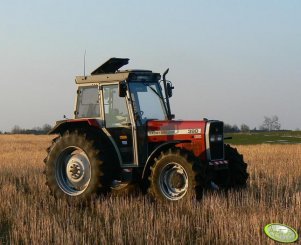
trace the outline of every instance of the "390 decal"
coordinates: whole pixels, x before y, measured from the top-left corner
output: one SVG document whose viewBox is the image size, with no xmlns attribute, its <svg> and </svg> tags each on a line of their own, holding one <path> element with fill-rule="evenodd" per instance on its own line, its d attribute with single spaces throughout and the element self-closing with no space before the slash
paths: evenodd
<svg viewBox="0 0 301 245">
<path fill-rule="evenodd" d="M 188 134 L 200 134 L 201 133 L 201 129 L 195 128 L 197 129 L 188 129 Z"/>
<path fill-rule="evenodd" d="M 162 130 L 148 131 L 148 136 L 154 136 L 171 135 L 177 135 L 194 134 L 201 134 L 201 128 L 194 128 L 192 129 L 174 129 Z"/>
</svg>

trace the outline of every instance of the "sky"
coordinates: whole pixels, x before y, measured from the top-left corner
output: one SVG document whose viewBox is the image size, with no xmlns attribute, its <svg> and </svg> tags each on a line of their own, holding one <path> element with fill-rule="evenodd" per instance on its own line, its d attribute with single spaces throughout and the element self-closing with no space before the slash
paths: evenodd
<svg viewBox="0 0 301 245">
<path fill-rule="evenodd" d="M 162 1 L 114 0 L 109 1 L 59 0 L 5 0 L 1 2 L 0 15 L 0 89 L 0 131 L 10 131 L 16 124 L 22 128 L 32 128 L 47 123 L 53 125 L 65 115 L 71 118 L 73 114 L 76 89 L 74 79 L 76 75 L 83 75 L 83 58 L 86 49 L 86 73 L 88 74 L 111 57 L 130 58 L 130 64 L 124 68 L 147 69 L 162 73 L 170 67 L 167 79 L 172 81 L 175 88 L 171 101 L 172 111 L 178 119 L 217 119 L 232 125 L 247 124 L 252 128 L 261 126 L 265 116 L 277 115 L 283 129 L 301 129 L 301 1 L 297 0 L 254 0 L 250 1 L 236 0 L 193 0 L 189 1 L 171 0 Z"/>
</svg>

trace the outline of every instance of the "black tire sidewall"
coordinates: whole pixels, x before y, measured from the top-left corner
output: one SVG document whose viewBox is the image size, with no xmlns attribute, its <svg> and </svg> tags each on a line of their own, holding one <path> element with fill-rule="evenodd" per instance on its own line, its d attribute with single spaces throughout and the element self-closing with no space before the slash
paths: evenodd
<svg viewBox="0 0 301 245">
<path fill-rule="evenodd" d="M 228 169 L 222 170 L 212 170 L 211 173 L 213 177 L 212 179 L 214 183 L 218 185 L 221 190 L 238 189 L 245 188 L 247 185 L 247 180 L 249 175 L 247 172 L 247 164 L 244 162 L 243 155 L 239 154 L 239 153 L 236 148 L 234 148 L 227 144 L 226 143 L 224 147 L 225 153 L 225 158 L 228 162 Z"/>
</svg>

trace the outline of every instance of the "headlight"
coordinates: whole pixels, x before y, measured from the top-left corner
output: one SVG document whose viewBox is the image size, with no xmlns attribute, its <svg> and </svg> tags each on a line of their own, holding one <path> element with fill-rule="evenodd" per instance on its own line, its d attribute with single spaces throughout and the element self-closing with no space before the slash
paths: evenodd
<svg viewBox="0 0 301 245">
<path fill-rule="evenodd" d="M 210 138 L 210 142 L 217 142 L 215 141 L 219 142 L 223 140 L 223 136 L 221 135 L 211 135 Z"/>
<path fill-rule="evenodd" d="M 215 136 L 213 135 L 211 136 L 210 137 L 210 142 L 215 142 Z"/>
</svg>

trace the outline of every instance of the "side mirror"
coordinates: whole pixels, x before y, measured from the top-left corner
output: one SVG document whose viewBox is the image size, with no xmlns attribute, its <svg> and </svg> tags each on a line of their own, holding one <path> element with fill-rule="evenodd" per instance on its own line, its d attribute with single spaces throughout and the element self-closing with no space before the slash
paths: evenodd
<svg viewBox="0 0 301 245">
<path fill-rule="evenodd" d="M 120 82 L 118 88 L 119 97 L 125 97 L 126 95 L 127 87 L 125 82 Z"/>
<path fill-rule="evenodd" d="M 174 85 L 173 87 L 172 84 L 169 80 L 167 83 L 167 94 L 169 98 L 172 97 L 173 94 L 172 90 L 174 89 Z"/>
</svg>

